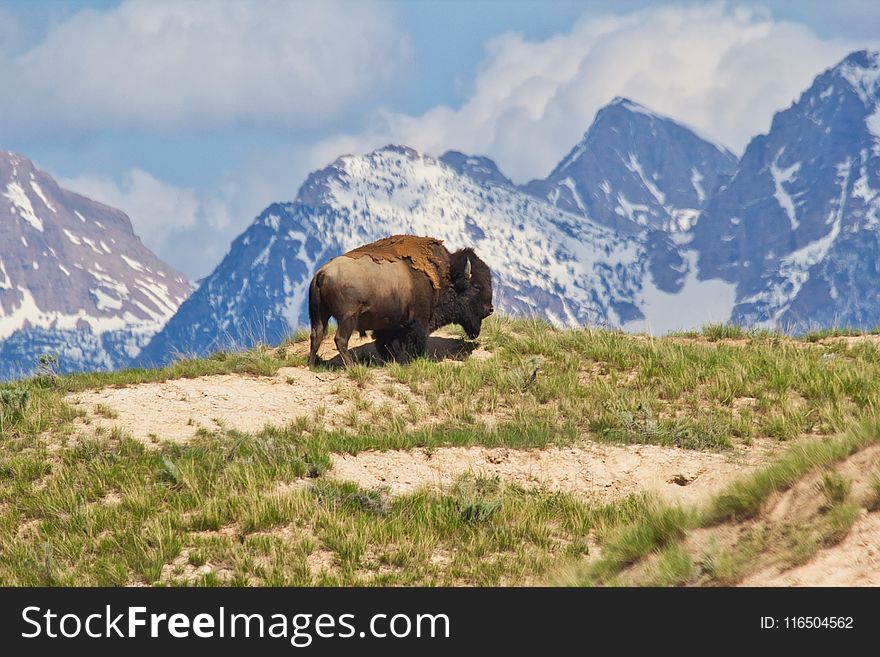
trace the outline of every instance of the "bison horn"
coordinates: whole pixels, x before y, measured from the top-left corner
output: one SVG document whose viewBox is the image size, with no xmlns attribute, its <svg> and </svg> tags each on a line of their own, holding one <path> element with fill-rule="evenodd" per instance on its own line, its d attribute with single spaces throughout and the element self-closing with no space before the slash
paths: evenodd
<svg viewBox="0 0 880 657">
<path fill-rule="evenodd" d="M 470 279 L 472 275 L 472 271 L 471 262 L 469 258 L 468 257 L 464 270 L 464 277 L 469 280 Z"/>
</svg>

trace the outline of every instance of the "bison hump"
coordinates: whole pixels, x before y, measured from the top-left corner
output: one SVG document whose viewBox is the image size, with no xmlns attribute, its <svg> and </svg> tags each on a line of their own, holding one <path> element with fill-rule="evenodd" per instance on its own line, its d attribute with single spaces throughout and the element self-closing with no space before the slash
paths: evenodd
<svg viewBox="0 0 880 657">
<path fill-rule="evenodd" d="M 387 261 L 392 262 L 405 259 L 409 260 L 411 267 L 426 274 L 430 280 L 434 289 L 440 290 L 441 284 L 441 278 L 445 273 L 447 265 L 441 254 L 445 252 L 441 240 L 430 237 L 422 237 L 410 235 L 394 235 L 359 247 L 345 253 L 346 257 L 355 258 L 370 257 L 376 262 Z"/>
</svg>

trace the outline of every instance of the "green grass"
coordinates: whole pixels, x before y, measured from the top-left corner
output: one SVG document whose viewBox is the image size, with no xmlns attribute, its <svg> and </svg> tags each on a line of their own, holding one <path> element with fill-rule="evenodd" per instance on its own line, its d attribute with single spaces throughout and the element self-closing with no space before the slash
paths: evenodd
<svg viewBox="0 0 880 657">
<path fill-rule="evenodd" d="M 392 498 L 381 490 L 370 490 L 320 477 L 328 465 L 322 456 L 305 453 L 301 445 L 278 438 L 237 440 L 232 436 L 203 436 L 187 447 L 167 445 L 155 452 L 130 439 L 88 442 L 68 451 L 60 463 L 51 463 L 51 476 L 44 486 L 35 484 L 49 473 L 38 458 L 6 461 L 0 492 L 0 579 L 6 585 L 116 585 L 138 583 L 254 584 L 275 585 L 330 584 L 500 584 L 543 575 L 554 567 L 561 553 L 570 558 L 586 554 L 587 542 L 575 539 L 627 516 L 626 505 L 597 507 L 568 495 L 524 490 L 493 480 L 463 479 L 447 494 L 423 492 Z M 186 565 L 210 564 L 215 575 L 204 582 L 187 574 Z M 278 489 L 278 484 L 311 474 L 316 477 L 310 486 Z M 314 554 L 328 554 L 326 569 L 309 563 Z"/>
<path fill-rule="evenodd" d="M 561 568 L 553 583 L 572 585 L 615 584 L 625 569 L 647 557 L 654 556 L 654 564 L 639 580 L 642 584 L 663 585 L 683 584 L 696 578 L 696 565 L 685 560 L 679 541 L 694 529 L 715 527 L 723 522 L 733 523 L 751 520 L 772 493 L 785 490 L 799 480 L 820 468 L 826 468 L 868 446 L 880 443 L 880 421 L 867 421 L 841 438 L 792 446 L 772 464 L 749 476 L 736 481 L 716 496 L 703 508 L 686 508 L 650 501 L 633 521 L 620 524 L 604 543 L 601 556 L 597 559 Z M 836 544 L 847 536 L 859 513 L 860 506 L 850 499 L 850 483 L 834 471 L 826 471 L 815 486 L 826 499 L 817 516 L 808 522 L 766 529 L 760 525 L 753 526 L 726 549 L 712 544 L 703 555 L 699 565 L 707 582 L 724 585 L 734 584 L 756 567 L 770 542 L 787 546 L 781 559 L 788 568 L 808 561 L 820 548 Z M 865 505 L 870 508 L 873 499 L 870 495 Z"/>
<path fill-rule="evenodd" d="M 636 337 L 606 330 L 557 330 L 540 321 L 491 318 L 479 341 L 493 355 L 450 363 L 420 359 L 405 365 L 360 365 L 336 376 L 336 392 L 309 418 L 252 433 L 201 430 L 187 445 L 165 443 L 159 434 L 150 449 L 119 431 L 88 427 L 85 437 L 73 432 L 73 420 L 83 415 L 66 404 L 64 396 L 96 388 L 228 373 L 273 377 L 281 367 L 304 366 L 305 356 L 288 356 L 289 343 L 307 338 L 301 333 L 280 346 L 181 360 L 163 369 L 37 377 L 0 386 L 0 584 L 39 585 L 162 583 L 291 585 L 302 584 L 490 585 L 552 581 L 561 561 L 568 566 L 562 583 L 607 584 L 648 556 L 654 559 L 642 582 L 657 585 L 736 582 L 748 565 L 726 546 L 703 558 L 682 551 L 681 539 L 694 529 L 753 518 L 771 494 L 877 440 L 880 429 L 870 422 L 840 438 L 834 437 L 876 415 L 880 404 L 880 352 L 871 344 L 825 346 L 735 327 L 707 327 L 699 340 Z M 524 490 L 493 479 L 465 478 L 443 493 L 424 491 L 393 497 L 381 489 L 364 489 L 327 478 L 333 452 L 480 445 L 529 449 L 571 445 L 586 438 L 617 443 L 648 443 L 700 450 L 726 450 L 758 439 L 793 440 L 804 436 L 780 460 L 724 490 L 705 510 L 669 507 L 640 494 L 608 505 L 562 493 Z M 847 483 L 829 474 L 822 484 L 828 509 L 806 535 L 799 558 L 846 535 L 857 511 Z M 766 537 L 738 544 L 742 554 L 758 553 Z M 346 409 L 336 425 L 327 421 L 337 403 Z M 96 413 L 112 421 L 117 412 L 99 405 Z"/>
<path fill-rule="evenodd" d="M 641 583 L 648 586 L 681 586 L 693 580 L 696 575 L 696 565 L 690 554 L 678 544 L 672 544 L 660 552 L 652 571 Z"/>
<path fill-rule="evenodd" d="M 724 339 L 730 339 L 734 340 L 743 339 L 748 335 L 746 330 L 737 325 L 721 324 L 710 324 L 702 328 L 702 334 L 711 341 L 716 341 Z"/>
<path fill-rule="evenodd" d="M 806 435 L 835 435 L 880 408 L 880 388 L 872 384 L 880 377 L 880 351 L 871 344 L 815 346 L 777 336 L 771 339 L 756 331 L 733 343 L 682 342 L 676 339 L 641 339 L 617 332 L 591 329 L 558 331 L 541 322 L 492 317 L 485 325 L 481 343 L 494 354 L 489 359 L 467 359 L 453 365 L 420 359 L 406 365 L 356 366 L 345 373 L 359 391 L 378 385 L 378 375 L 388 375 L 407 390 L 390 395 L 408 408 L 405 419 L 363 396 L 356 399 L 347 429 L 350 433 L 387 433 L 397 445 L 405 434 L 429 422 L 452 434 L 456 428 L 477 433 L 490 415 L 512 424 L 527 422 L 533 435 L 540 426 L 555 444 L 569 442 L 588 432 L 595 439 L 619 443 L 651 443 L 695 449 L 723 449 L 764 436 L 783 441 Z M 304 365 L 305 356 L 289 357 L 286 349 L 259 347 L 245 352 L 216 354 L 205 359 L 184 359 L 162 369 L 83 374 L 28 381 L 0 389 L 25 388 L 38 404 L 55 404 L 63 394 L 95 388 L 225 373 L 273 376 L 280 367 Z M 734 337 L 744 333 L 736 327 L 706 327 L 707 335 Z M 6 410 L 0 416 L 0 427 L 16 422 Z M 351 386 L 340 385 L 340 391 L 353 395 Z M 59 426 L 56 417 L 45 424 Z M 458 439 L 455 444 L 475 443 Z"/>
<path fill-rule="evenodd" d="M 656 500 L 646 499 L 644 507 L 639 515 L 633 521 L 620 526 L 609 535 L 603 545 L 601 556 L 596 560 L 564 570 L 558 583 L 570 585 L 588 585 L 605 584 L 614 581 L 614 577 L 622 570 L 650 553 L 673 545 L 686 534 L 688 530 L 696 526 L 698 516 L 692 511 L 681 507 L 665 505 Z"/>
<path fill-rule="evenodd" d="M 850 431 L 846 436 L 838 439 L 806 443 L 793 446 L 779 460 L 751 476 L 735 482 L 715 498 L 706 513 L 706 522 L 713 523 L 741 520 L 754 516 L 771 493 L 785 490 L 806 473 L 813 469 L 833 463 L 869 445 L 880 441 L 880 422 L 870 421 Z M 834 477 L 829 477 L 830 481 L 834 482 Z M 833 497 L 840 495 L 832 492 Z"/>
<path fill-rule="evenodd" d="M 817 486 L 818 490 L 822 493 L 826 501 L 826 508 L 831 509 L 842 504 L 849 497 L 851 486 L 851 482 L 836 472 L 825 472 Z"/>
<path fill-rule="evenodd" d="M 844 337 L 850 337 L 859 336 L 867 334 L 874 335 L 880 334 L 880 327 L 875 327 L 869 331 L 847 328 L 833 328 L 810 331 L 802 337 L 807 342 L 815 343 L 827 338 Z"/>
<path fill-rule="evenodd" d="M 725 548 L 718 545 L 713 539 L 708 546 L 699 557 L 698 568 L 706 583 L 718 586 L 732 586 L 739 582 L 759 562 L 761 555 L 766 552 L 769 539 L 767 531 L 761 526 L 749 528 L 739 536 L 733 545 Z"/>
<path fill-rule="evenodd" d="M 305 357 L 288 357 L 283 349 L 273 348 L 263 345 L 259 345 L 253 349 L 233 352 L 219 351 L 205 358 L 181 358 L 167 367 L 155 369 L 130 369 L 113 372 L 96 372 L 73 374 L 60 377 L 55 386 L 69 392 L 73 392 L 104 387 L 119 387 L 134 384 L 185 378 L 193 378 L 215 374 L 247 374 L 259 376 L 270 376 L 275 374 L 280 367 L 299 365 L 305 364 Z"/>
<path fill-rule="evenodd" d="M 874 512 L 880 510 L 880 475 L 875 475 L 871 478 L 870 483 L 869 494 L 866 503 L 866 507 L 869 512 Z"/>
</svg>

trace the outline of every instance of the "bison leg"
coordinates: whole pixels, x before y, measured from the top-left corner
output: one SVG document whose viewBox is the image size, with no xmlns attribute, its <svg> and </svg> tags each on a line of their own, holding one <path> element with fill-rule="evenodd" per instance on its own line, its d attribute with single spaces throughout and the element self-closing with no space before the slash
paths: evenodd
<svg viewBox="0 0 880 657">
<path fill-rule="evenodd" d="M 314 367 L 317 359 L 317 354 L 326 332 L 329 320 L 329 316 L 322 313 L 318 321 L 313 324 L 310 337 L 310 351 L 308 363 L 308 367 Z"/>
<path fill-rule="evenodd" d="M 348 344 L 350 337 L 356 326 L 356 318 L 350 317 L 338 321 L 338 324 L 335 339 L 335 344 L 345 367 L 351 367 L 354 363 L 348 349 Z"/>
<path fill-rule="evenodd" d="M 400 337 L 400 351 L 402 360 L 408 361 L 425 355 L 427 350 L 427 330 L 425 326 L 414 322 Z"/>
<path fill-rule="evenodd" d="M 399 338 L 401 333 L 399 330 L 377 330 L 372 331 L 375 339 L 375 346 L 380 357 L 385 361 L 397 360 L 400 346 Z"/>
</svg>

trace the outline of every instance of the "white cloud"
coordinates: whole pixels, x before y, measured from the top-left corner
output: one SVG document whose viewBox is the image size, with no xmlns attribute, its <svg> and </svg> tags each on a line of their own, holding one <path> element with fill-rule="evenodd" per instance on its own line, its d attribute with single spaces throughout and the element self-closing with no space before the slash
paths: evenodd
<svg viewBox="0 0 880 657">
<path fill-rule="evenodd" d="M 75 129 L 87 132 L 115 127 L 157 129 L 217 127 L 234 124 L 316 125 L 332 120 L 350 109 L 351 103 L 371 97 L 398 79 L 408 64 L 411 47 L 387 6 L 364 2 L 262 0 L 258 2 L 225 2 L 221 0 L 128 0 L 108 11 L 82 10 L 50 28 L 43 41 L 16 55 L 0 55 L 0 75 L 5 89 L 0 107 L 0 120 L 6 129 L 37 131 Z"/>
<path fill-rule="evenodd" d="M 61 186 L 112 207 L 123 210 L 131 220 L 136 233 L 140 236 L 146 245 L 154 250 L 166 240 L 170 233 L 191 228 L 197 224 L 201 204 L 195 190 L 176 187 L 158 180 L 146 171 L 134 169 L 125 173 L 119 182 L 108 176 L 81 176 L 60 181 Z"/>
<path fill-rule="evenodd" d="M 131 218 L 134 233 L 162 259 L 195 281 L 211 272 L 228 252 L 231 243 L 269 203 L 293 200 L 299 180 L 307 173 L 301 165 L 304 158 L 303 149 L 286 147 L 275 152 L 266 152 L 242 162 L 241 166 L 225 174 L 217 183 L 200 188 L 173 185 L 141 169 L 132 169 L 117 177 L 101 174 L 90 174 L 58 179 L 60 186 L 124 212 Z"/>
<path fill-rule="evenodd" d="M 363 152 L 387 143 L 404 143 L 437 156 L 449 148 L 492 156 L 506 173 L 519 181 L 545 176 L 583 134 L 598 110 L 616 96 L 627 96 L 696 129 L 701 134 L 740 152 L 752 136 L 768 129 L 773 113 L 788 106 L 820 71 L 835 64 L 850 50 L 865 45 L 821 39 L 802 24 L 774 21 L 765 10 L 716 4 L 652 8 L 627 14 L 598 17 L 588 13 L 567 33 L 533 43 L 516 34 L 505 34 L 489 41 L 470 97 L 458 108 L 438 106 L 419 116 L 385 112 L 376 115 L 370 128 L 361 134 L 341 136 L 321 142 L 312 149 L 310 165 L 320 167 L 343 152 Z"/>
<path fill-rule="evenodd" d="M 232 227 L 229 203 L 226 199 L 187 188 L 175 186 L 159 180 L 146 171 L 134 169 L 125 173 L 118 182 L 109 176 L 83 176 L 59 180 L 61 186 L 104 204 L 121 210 L 129 216 L 134 230 L 146 246 L 188 275 L 193 276 L 205 273 L 205 268 L 218 263 L 217 248 L 213 238 L 217 235 L 228 244 L 230 229 L 237 231 L 241 226 Z M 197 245 L 188 253 L 180 253 L 182 244 Z M 176 255 L 169 259 L 168 254 Z"/>
</svg>

